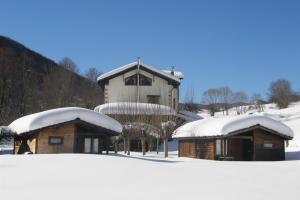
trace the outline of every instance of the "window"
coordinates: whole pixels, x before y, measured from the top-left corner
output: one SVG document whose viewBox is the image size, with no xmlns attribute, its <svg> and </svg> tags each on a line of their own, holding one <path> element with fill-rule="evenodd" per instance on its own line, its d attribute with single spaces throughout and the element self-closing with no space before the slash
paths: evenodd
<svg viewBox="0 0 300 200">
<path fill-rule="evenodd" d="M 151 86 L 152 84 L 152 79 L 147 77 L 143 75 L 140 75 L 140 81 L 139 79 L 140 85 L 145 86 Z"/>
<path fill-rule="evenodd" d="M 147 96 L 148 100 L 148 103 L 155 104 L 159 104 L 160 96 L 158 95 L 149 95 Z"/>
<path fill-rule="evenodd" d="M 84 153 L 90 153 L 91 151 L 91 145 L 92 147 L 91 142 L 91 138 L 85 138 L 84 141 Z"/>
<path fill-rule="evenodd" d="M 144 86 L 151 86 L 152 84 L 152 79 L 141 74 L 139 76 L 139 85 Z M 135 75 L 125 78 L 125 85 L 137 85 L 138 76 L 136 73 Z"/>
<path fill-rule="evenodd" d="M 216 141 L 216 155 L 221 155 L 221 141 L 222 140 L 218 139 Z"/>
<path fill-rule="evenodd" d="M 273 148 L 273 144 L 271 143 L 264 143 L 264 148 Z"/>
<path fill-rule="evenodd" d="M 131 76 L 125 79 L 125 85 L 137 85 L 137 75 L 132 75 L 134 76 Z"/>
<path fill-rule="evenodd" d="M 63 137 L 59 136 L 50 136 L 49 139 L 49 144 L 52 145 L 63 144 Z"/>
<path fill-rule="evenodd" d="M 84 137 L 84 153 L 99 153 L 99 139 L 97 138 L 86 137 L 85 139 Z"/>
</svg>

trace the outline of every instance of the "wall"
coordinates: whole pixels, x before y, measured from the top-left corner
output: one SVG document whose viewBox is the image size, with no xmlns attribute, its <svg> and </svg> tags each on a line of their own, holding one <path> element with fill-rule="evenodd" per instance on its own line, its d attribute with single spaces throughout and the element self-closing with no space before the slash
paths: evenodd
<svg viewBox="0 0 300 200">
<path fill-rule="evenodd" d="M 175 108 L 178 104 L 178 96 L 179 96 L 178 92 L 179 92 L 177 88 L 172 90 L 173 86 L 168 84 L 168 81 L 159 77 L 142 70 L 140 70 L 140 73 L 152 79 L 152 86 L 140 86 L 140 102 L 148 103 L 147 95 L 160 95 L 160 104 L 163 105 L 174 107 L 172 104 L 174 98 L 176 99 L 176 103 Z M 137 102 L 137 86 L 129 86 L 124 84 L 124 79 L 133 75 L 137 73 L 137 69 L 131 71 L 117 77 L 113 78 L 109 80 L 109 85 L 105 86 L 105 103 L 122 102 Z"/>
<path fill-rule="evenodd" d="M 178 154 L 179 152 L 179 157 L 188 157 L 195 158 L 197 157 L 196 148 L 196 144 L 195 140 L 179 140 L 179 147 Z"/>
<path fill-rule="evenodd" d="M 63 126 L 55 128 L 51 128 L 45 129 L 40 132 L 37 137 L 37 152 L 38 154 L 49 153 L 73 153 L 74 151 L 74 137 L 75 127 L 73 123 L 68 123 L 70 124 L 64 124 Z M 51 145 L 49 145 L 49 136 L 60 136 L 64 137 L 63 142 L 63 144 Z"/>
<path fill-rule="evenodd" d="M 215 139 L 198 139 L 197 142 L 196 153 L 197 151 L 197 158 L 204 159 L 214 160 L 215 158 Z"/>
<path fill-rule="evenodd" d="M 205 159 L 214 160 L 215 158 L 215 140 L 213 139 L 191 139 L 187 140 L 179 140 L 179 156 L 182 157 L 187 157 Z"/>
<path fill-rule="evenodd" d="M 285 160 L 285 150 L 284 139 L 276 135 L 268 133 L 269 132 L 260 129 L 256 129 L 253 134 L 254 140 L 254 160 L 259 161 L 268 161 Z M 272 148 L 268 148 L 264 147 L 264 143 L 271 144 L 274 146 Z"/>
</svg>

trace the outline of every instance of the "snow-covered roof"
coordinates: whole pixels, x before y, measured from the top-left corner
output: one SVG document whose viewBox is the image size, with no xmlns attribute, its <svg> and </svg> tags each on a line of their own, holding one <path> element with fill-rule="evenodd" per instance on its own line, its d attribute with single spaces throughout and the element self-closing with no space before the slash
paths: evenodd
<svg viewBox="0 0 300 200">
<path fill-rule="evenodd" d="M 238 116 L 218 118 L 210 118 L 187 123 L 180 127 L 174 131 L 174 138 L 195 137 L 204 137 L 221 136 L 225 136 L 231 133 L 258 125 L 277 132 L 284 136 L 291 138 L 294 136 L 293 131 L 289 127 L 282 123 L 268 117 L 257 115 L 244 115 L 242 116 Z"/>
<path fill-rule="evenodd" d="M 203 119 L 202 117 L 193 112 L 188 111 L 184 110 L 180 110 L 177 115 L 178 117 L 183 118 L 186 122 L 190 122 L 198 120 Z"/>
<path fill-rule="evenodd" d="M 184 74 L 182 72 L 178 71 L 173 71 L 175 77 L 180 78 L 178 79 L 183 79 L 184 78 Z M 164 72 L 172 75 L 172 70 L 161 70 Z"/>
<path fill-rule="evenodd" d="M 110 103 L 104 104 L 97 106 L 94 110 L 97 112 L 104 114 L 111 114 L 130 115 L 176 115 L 176 111 L 173 109 L 167 106 L 163 105 L 152 104 L 146 103 L 124 102 L 119 102 L 117 103 Z"/>
<path fill-rule="evenodd" d="M 113 70 L 110 71 L 101 75 L 97 78 L 97 81 L 100 81 L 110 77 L 117 74 L 121 73 L 121 72 L 129 69 L 133 67 L 138 65 L 138 62 L 136 61 L 134 62 L 133 62 L 124 66 L 122 66 Z M 165 72 L 164 71 L 151 66 L 140 62 L 140 66 L 141 66 L 149 70 L 159 74 L 165 77 L 173 80 L 179 83 L 180 81 L 180 79 L 175 76 Z"/>
<path fill-rule="evenodd" d="M 9 125 L 9 128 L 16 132 L 18 134 L 26 133 L 31 131 L 36 130 L 58 124 L 74 120 L 79 119 L 85 122 L 101 127 L 120 133 L 122 132 L 122 125 L 118 122 L 108 116 L 87 109 L 75 107 L 67 107 L 65 108 L 61 108 L 49 110 L 29 115 L 23 117 L 16 120 Z"/>
</svg>

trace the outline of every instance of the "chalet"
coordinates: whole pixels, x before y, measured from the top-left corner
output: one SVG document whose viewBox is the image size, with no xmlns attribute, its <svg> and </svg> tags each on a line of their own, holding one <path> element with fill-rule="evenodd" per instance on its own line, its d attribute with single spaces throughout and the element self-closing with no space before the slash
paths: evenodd
<svg viewBox="0 0 300 200">
<path fill-rule="evenodd" d="M 178 116 L 179 104 L 179 87 L 182 79 L 184 78 L 182 73 L 173 70 L 162 70 L 144 63 L 139 60 L 112 70 L 99 76 L 97 80 L 100 87 L 104 94 L 104 103 L 95 108 L 95 111 L 104 114 L 108 115 L 122 123 L 124 129 L 122 137 L 124 150 L 128 146 L 129 150 L 139 151 L 143 149 L 142 146 L 146 146 L 147 150 L 154 146 L 151 141 L 155 139 L 158 140 L 161 130 L 161 123 L 169 121 L 181 121 Z M 145 137 L 148 141 L 144 141 Z M 158 147 L 158 143 L 156 143 L 156 147 Z"/>
<path fill-rule="evenodd" d="M 178 138 L 179 142 L 179 156 L 213 160 L 224 160 L 247 161 L 268 161 L 285 160 L 285 141 L 293 139 L 293 131 L 287 126 L 280 122 L 264 116 L 256 115 L 247 115 L 245 116 L 238 116 L 232 117 L 204 119 L 188 123 L 178 128 L 174 133 L 174 138 Z"/>
<path fill-rule="evenodd" d="M 115 69 L 99 76 L 97 80 L 99 85 L 103 91 L 104 95 L 104 102 L 107 103 L 126 102 L 147 103 L 163 105 L 168 106 L 174 109 L 174 110 L 178 110 L 179 98 L 179 87 L 180 83 L 183 78 L 183 74 L 179 72 L 172 70 L 161 70 L 143 63 L 139 60 L 137 61 Z"/>
<path fill-rule="evenodd" d="M 105 115 L 83 108 L 67 107 L 69 108 L 60 108 L 46 111 L 25 116 L 16 120 L 9 125 L 10 129 L 17 133 L 14 144 L 14 152 L 18 154 L 29 152 L 36 154 L 51 153 L 87 153 L 100 154 L 104 151 L 108 152 L 109 148 L 108 147 L 110 141 L 110 137 L 119 135 L 122 131 L 122 126 L 115 120 Z"/>
</svg>

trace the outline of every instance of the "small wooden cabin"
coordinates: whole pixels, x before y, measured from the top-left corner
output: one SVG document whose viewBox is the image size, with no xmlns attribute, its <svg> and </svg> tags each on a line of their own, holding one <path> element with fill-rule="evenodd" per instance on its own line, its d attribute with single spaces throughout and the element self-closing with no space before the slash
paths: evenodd
<svg viewBox="0 0 300 200">
<path fill-rule="evenodd" d="M 110 139 L 110 137 L 119 135 L 122 131 L 122 126 L 115 120 L 105 115 L 89 110 L 81 108 L 60 108 L 30 115 L 18 119 L 8 126 L 17 133 L 14 144 L 14 152 L 17 154 L 21 154 L 27 152 L 37 154 L 68 153 L 87 153 L 100 154 L 105 150 L 108 154 Z"/>
<path fill-rule="evenodd" d="M 239 116 L 237 117 L 230 117 L 218 119 L 207 119 L 188 123 L 177 129 L 174 138 L 179 138 L 179 145 L 178 152 L 180 157 L 187 157 L 214 160 L 224 160 L 247 161 L 270 161 L 285 160 L 285 141 L 293 138 L 293 133 L 291 129 L 282 123 L 263 116 Z"/>
</svg>

